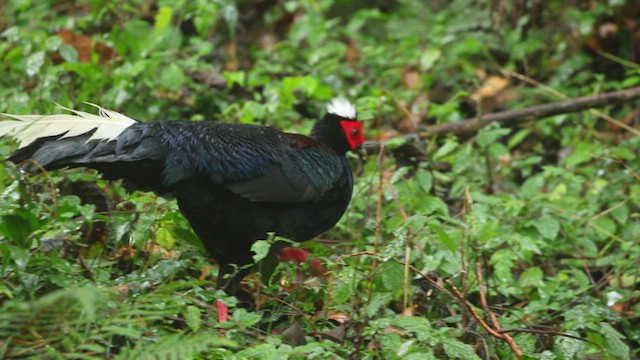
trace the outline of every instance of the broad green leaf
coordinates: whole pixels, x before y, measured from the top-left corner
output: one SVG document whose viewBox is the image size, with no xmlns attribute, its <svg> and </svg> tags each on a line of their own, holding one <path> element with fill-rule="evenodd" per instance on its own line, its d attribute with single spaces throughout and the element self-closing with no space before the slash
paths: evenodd
<svg viewBox="0 0 640 360">
<path fill-rule="evenodd" d="M 197 306 L 190 305 L 186 307 L 186 308 L 183 314 L 185 322 L 194 333 L 199 330 L 202 323 L 202 315 L 200 310 Z"/>
<path fill-rule="evenodd" d="M 626 223 L 629 217 L 629 208 L 627 204 L 623 204 L 613 209 L 615 210 L 611 211 L 611 215 L 616 221 L 622 225 Z"/>
<path fill-rule="evenodd" d="M 508 141 L 507 146 L 510 150 L 515 148 L 518 145 L 526 138 L 531 134 L 532 130 L 531 128 L 526 128 L 520 130 L 510 137 Z"/>
<path fill-rule="evenodd" d="M 495 128 L 493 129 L 480 131 L 478 134 L 477 139 L 478 144 L 482 147 L 486 147 L 492 144 L 499 138 L 510 133 L 510 129 L 500 128 Z"/>
<path fill-rule="evenodd" d="M 438 235 L 438 239 L 443 246 L 450 251 L 454 253 L 459 250 L 457 242 L 448 235 L 442 228 L 439 224 L 433 222 L 429 222 L 429 227 L 433 229 Z"/>
<path fill-rule="evenodd" d="M 171 226 L 169 228 L 174 238 L 175 238 L 181 241 L 185 241 L 196 248 L 203 252 L 207 251 L 206 250 L 202 241 L 193 231 L 192 229 L 178 226 Z"/>
<path fill-rule="evenodd" d="M 617 226 L 615 222 L 607 215 L 603 215 L 596 218 L 592 223 L 597 233 L 600 238 L 604 239 L 608 238 L 617 233 Z"/>
<path fill-rule="evenodd" d="M 549 199 L 552 201 L 557 201 L 562 199 L 566 196 L 567 192 L 567 187 L 565 183 L 559 183 L 553 190 L 549 195 Z"/>
<path fill-rule="evenodd" d="M 78 53 L 75 47 L 72 46 L 67 44 L 64 44 L 60 46 L 59 50 L 60 54 L 65 61 L 70 63 L 74 63 L 78 61 Z"/>
<path fill-rule="evenodd" d="M 207 2 L 199 4 L 198 12 L 194 19 L 194 24 L 198 32 L 202 36 L 207 36 L 214 27 L 218 19 L 218 15 L 219 9 L 217 4 L 213 2 Z"/>
<path fill-rule="evenodd" d="M 27 59 L 26 70 L 26 74 L 29 76 L 33 76 L 39 73 L 45 61 L 45 51 L 39 51 L 30 55 Z"/>
<path fill-rule="evenodd" d="M 347 303 L 356 291 L 357 283 L 359 275 L 353 267 L 344 267 L 337 275 L 336 279 L 333 285 L 333 288 L 331 293 L 332 299 L 336 304 L 342 304 Z"/>
<path fill-rule="evenodd" d="M 567 167 L 574 167 L 580 164 L 590 160 L 594 156 L 596 148 L 593 144 L 585 142 L 581 142 L 576 146 L 575 146 L 572 153 L 565 160 Z"/>
<path fill-rule="evenodd" d="M 174 91 L 180 88 L 186 81 L 186 77 L 182 69 L 176 64 L 171 64 L 163 70 L 160 77 L 160 81 L 163 86 L 168 89 Z"/>
<path fill-rule="evenodd" d="M 393 300 L 393 294 L 388 292 L 375 292 L 369 301 L 365 309 L 366 314 L 371 318 L 378 314 L 379 311 Z"/>
<path fill-rule="evenodd" d="M 428 341 L 431 337 L 430 333 L 434 330 L 433 329 L 429 320 L 423 317 L 415 316 L 404 316 L 395 320 L 394 322 L 397 326 L 414 333 L 417 338 L 421 341 Z"/>
<path fill-rule="evenodd" d="M 415 173 L 415 180 L 420 189 L 426 193 L 430 193 L 433 183 L 433 177 L 430 172 L 422 170 L 420 170 Z"/>
<path fill-rule="evenodd" d="M 543 285 L 542 279 L 544 275 L 542 271 L 539 267 L 530 267 L 525 270 L 520 276 L 519 280 L 519 284 L 523 287 L 533 287 L 535 288 Z"/>
<path fill-rule="evenodd" d="M 560 223 L 556 219 L 556 218 L 550 215 L 546 214 L 536 219 L 532 220 L 531 222 L 536 228 L 544 238 L 551 240 L 556 238 L 560 229 Z"/>
<path fill-rule="evenodd" d="M 48 51 L 55 51 L 59 49 L 59 48 L 63 43 L 63 39 L 59 36 L 55 35 L 48 38 L 45 42 L 45 46 Z"/>
<path fill-rule="evenodd" d="M 482 359 L 478 356 L 470 345 L 463 343 L 455 339 L 451 338 L 449 339 L 444 339 L 442 342 L 444 350 L 448 357 L 455 359 L 474 360 L 478 360 Z"/>
<path fill-rule="evenodd" d="M 404 266 L 396 261 L 386 261 L 381 267 L 378 271 L 378 277 L 382 285 L 382 289 L 385 291 L 395 291 L 402 288 L 404 284 Z"/>
<path fill-rule="evenodd" d="M 237 24 L 239 15 L 238 10 L 235 4 L 231 2 L 227 2 L 226 4 L 222 6 L 221 13 L 227 24 L 231 37 L 235 37 Z"/>
<path fill-rule="evenodd" d="M 229 71 L 225 71 L 224 73 L 223 71 L 223 76 L 226 81 L 227 85 L 228 88 L 232 88 L 235 85 L 239 85 L 237 86 L 244 87 L 245 85 L 246 77 L 246 73 L 243 71 L 237 71 L 233 72 Z"/>
<path fill-rule="evenodd" d="M 253 312 L 249 312 L 242 308 L 236 308 L 233 313 L 232 319 L 236 323 L 241 326 L 245 328 L 251 327 L 260 321 L 262 317 L 260 314 Z"/>
<path fill-rule="evenodd" d="M 445 144 L 438 148 L 438 149 L 433 156 L 434 159 L 438 159 L 447 155 L 454 151 L 460 144 L 454 141 L 446 141 Z"/>
<path fill-rule="evenodd" d="M 448 208 L 446 204 L 439 197 L 431 196 L 426 196 L 420 197 L 420 204 L 418 209 L 422 215 L 428 215 L 435 214 L 445 216 L 449 216 Z"/>
<path fill-rule="evenodd" d="M 269 252 L 271 247 L 271 243 L 269 241 L 265 240 L 260 240 L 255 242 L 254 242 L 251 247 L 251 251 L 254 253 L 253 258 L 254 262 L 258 262 L 263 259 L 267 256 Z"/>
<path fill-rule="evenodd" d="M 174 248 L 176 240 L 172 233 L 168 228 L 164 227 L 160 227 L 156 232 L 156 234 L 155 241 L 160 245 L 168 249 Z"/>
<path fill-rule="evenodd" d="M 437 48 L 430 48 L 424 52 L 420 58 L 420 66 L 422 71 L 426 71 L 430 70 L 442 55 L 442 51 Z"/>
<path fill-rule="evenodd" d="M 563 359 L 569 359 L 580 358 L 583 353 L 584 353 L 585 347 L 584 341 L 578 339 L 562 336 L 555 337 L 554 345 L 555 353 L 561 355 Z M 568 333 L 575 336 L 580 335 L 572 331 Z"/>
<path fill-rule="evenodd" d="M 630 350 L 627 344 L 622 340 L 626 337 L 621 334 L 608 323 L 600 323 L 599 325 L 606 342 L 606 348 L 607 352 L 614 356 L 614 358 L 624 360 L 630 359 Z"/>
<path fill-rule="evenodd" d="M 156 34 L 160 33 L 166 29 L 170 25 L 173 15 L 173 9 L 166 6 L 161 6 L 158 10 L 154 18 L 155 22 L 154 27 L 154 31 Z"/>
</svg>

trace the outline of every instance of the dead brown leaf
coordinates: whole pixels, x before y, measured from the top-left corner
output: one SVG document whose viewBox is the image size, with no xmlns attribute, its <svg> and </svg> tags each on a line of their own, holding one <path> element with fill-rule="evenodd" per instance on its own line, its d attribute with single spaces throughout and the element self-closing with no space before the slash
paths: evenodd
<svg viewBox="0 0 640 360">
<path fill-rule="evenodd" d="M 517 94 L 512 90 L 510 81 L 506 78 L 498 76 L 489 76 L 484 82 L 482 86 L 473 93 L 469 98 L 476 103 L 482 113 L 493 113 L 498 107 L 502 107 L 508 103 L 517 99 Z"/>
</svg>

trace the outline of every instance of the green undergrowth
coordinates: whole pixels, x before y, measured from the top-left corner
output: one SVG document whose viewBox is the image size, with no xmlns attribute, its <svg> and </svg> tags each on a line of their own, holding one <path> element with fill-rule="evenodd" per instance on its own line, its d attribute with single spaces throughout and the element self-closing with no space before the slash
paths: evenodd
<svg viewBox="0 0 640 360">
<path fill-rule="evenodd" d="M 522 359 L 631 359 L 639 356 L 640 340 L 640 137 L 593 112 L 568 113 L 515 125 L 490 125 L 471 135 L 419 136 L 422 126 L 455 121 L 490 112 L 557 101 L 561 93 L 571 98 L 637 86 L 640 78 L 629 31 L 622 25 L 638 19 L 625 12 L 634 2 L 610 1 L 574 8 L 554 0 L 537 4 L 488 6 L 465 0 L 447 2 L 306 0 L 267 3 L 244 1 L 28 1 L 8 0 L 0 17 L 0 113 L 51 113 L 57 104 L 86 110 L 81 101 L 93 102 L 143 121 L 166 119 L 212 120 L 263 124 L 306 134 L 330 98 L 342 95 L 354 101 L 365 124 L 370 153 L 364 165 L 353 157 L 356 180 L 352 204 L 336 228 L 305 244 L 328 270 L 324 276 L 312 276 L 308 264 L 275 263 L 266 253 L 270 240 L 256 243 L 257 271 L 246 279 L 236 300 L 214 290 L 216 269 L 174 202 L 145 192 L 127 192 L 125 183 L 104 181 L 93 171 L 25 171 L 11 163 L 0 163 L 0 359 L 22 358 L 81 359 L 359 359 L 510 359 L 522 352 Z M 637 130 L 637 104 L 628 102 L 598 109 Z M 219 324 L 214 302 L 221 297 L 230 307 L 230 321 Z M 0 158 L 6 158 L 16 147 L 9 139 L 0 141 Z M 618 42 L 615 50 L 599 35 L 603 29 Z M 486 85 L 499 80 L 499 90 Z"/>
</svg>

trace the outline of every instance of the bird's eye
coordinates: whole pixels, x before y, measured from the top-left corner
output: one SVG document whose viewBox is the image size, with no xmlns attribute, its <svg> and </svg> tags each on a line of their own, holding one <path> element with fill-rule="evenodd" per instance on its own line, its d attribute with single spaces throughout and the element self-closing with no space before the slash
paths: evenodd
<svg viewBox="0 0 640 360">
<path fill-rule="evenodd" d="M 359 131 L 357 128 L 353 128 L 351 132 L 352 132 L 352 136 L 354 136 L 358 135 Z"/>
</svg>

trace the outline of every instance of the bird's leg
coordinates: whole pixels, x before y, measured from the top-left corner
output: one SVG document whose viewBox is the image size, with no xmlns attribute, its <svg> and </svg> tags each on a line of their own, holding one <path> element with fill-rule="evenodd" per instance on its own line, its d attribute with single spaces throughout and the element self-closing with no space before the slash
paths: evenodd
<svg viewBox="0 0 640 360">
<path fill-rule="evenodd" d="M 240 282 L 248 273 L 250 269 L 242 268 L 237 268 L 229 264 L 219 264 L 218 276 L 216 286 L 217 289 L 222 289 L 226 294 L 235 296 Z M 216 306 L 218 313 L 218 318 L 219 322 L 224 322 L 228 321 L 228 306 L 220 300 L 216 300 Z"/>
</svg>

